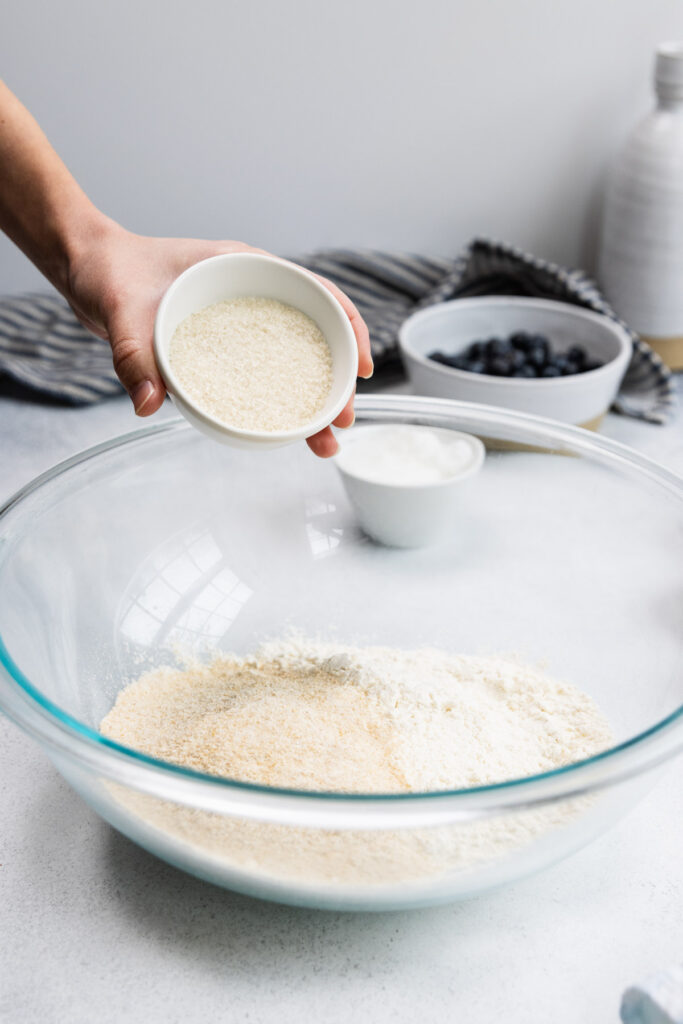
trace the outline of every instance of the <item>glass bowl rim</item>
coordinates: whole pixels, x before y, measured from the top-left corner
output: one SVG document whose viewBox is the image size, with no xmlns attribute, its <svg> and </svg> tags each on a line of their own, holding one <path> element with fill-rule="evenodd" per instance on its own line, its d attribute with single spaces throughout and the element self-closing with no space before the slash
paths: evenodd
<svg viewBox="0 0 683 1024">
<path fill-rule="evenodd" d="M 210 775 L 163 761 L 110 740 L 66 712 L 43 695 L 18 667 L 0 636 L 0 707 L 16 724 L 55 751 L 114 780 L 154 794 L 194 805 L 221 808 L 221 797 L 229 793 L 245 814 L 250 801 L 262 802 L 258 817 L 277 817 L 284 806 L 328 810 L 334 820 L 361 810 L 394 811 L 421 808 L 421 818 L 435 821 L 498 812 L 506 808 L 528 807 L 586 793 L 637 775 L 660 764 L 683 749 L 683 704 L 654 725 L 597 754 L 545 772 L 475 787 L 439 791 L 381 794 L 347 793 L 276 788 Z M 356 419 L 379 423 L 396 421 L 401 416 L 436 426 L 451 424 L 462 431 L 464 419 L 474 428 L 512 428 L 518 440 L 541 441 L 550 451 L 592 456 L 611 465 L 623 465 L 654 482 L 683 504 L 683 478 L 629 447 L 588 431 L 532 415 L 468 402 L 434 398 L 372 394 L 356 397 Z M 125 446 L 150 442 L 169 434 L 194 430 L 182 417 L 120 435 L 78 453 L 48 469 L 21 488 L 0 507 L 0 543 L 6 518 L 31 496 L 86 462 Z M 0 572 L 4 561 L 0 554 Z"/>
</svg>

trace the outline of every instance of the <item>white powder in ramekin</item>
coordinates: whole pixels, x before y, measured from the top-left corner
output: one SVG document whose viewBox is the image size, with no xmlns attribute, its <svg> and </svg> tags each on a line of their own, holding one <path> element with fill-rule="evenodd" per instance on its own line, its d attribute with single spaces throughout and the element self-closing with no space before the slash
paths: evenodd
<svg viewBox="0 0 683 1024">
<path fill-rule="evenodd" d="M 454 478 L 468 470 L 476 460 L 476 452 L 471 443 L 451 431 L 435 430 L 419 425 L 397 424 L 378 427 L 360 428 L 349 442 L 344 444 L 336 458 L 340 467 L 348 473 L 366 480 L 389 485 L 422 485 L 443 482 Z"/>
</svg>

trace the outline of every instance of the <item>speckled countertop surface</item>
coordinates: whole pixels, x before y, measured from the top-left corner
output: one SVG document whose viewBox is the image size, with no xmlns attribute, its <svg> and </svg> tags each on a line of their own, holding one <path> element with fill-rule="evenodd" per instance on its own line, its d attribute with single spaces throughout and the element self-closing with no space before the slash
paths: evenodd
<svg viewBox="0 0 683 1024">
<path fill-rule="evenodd" d="M 510 1024 L 612 1024 L 618 1020 L 619 996 L 626 985 L 683 955 L 683 773 L 680 758 L 648 797 L 609 833 L 558 866 L 514 886 L 462 904 L 421 911 L 378 914 L 319 913 L 263 903 L 206 885 L 162 863 L 112 830 L 73 793 L 35 743 L 0 716 L 0 1021 L 4 1024 L 82 1024 L 118 1022 L 257 1022 L 440 1021 L 486 1024 L 504 1019 Z M 125 398 L 81 410 L 34 405 L 0 397 L 0 499 L 45 468 L 80 449 L 139 426 Z M 683 474 L 683 412 L 674 425 L 661 429 L 610 415 L 603 430 Z M 168 406 L 158 416 L 174 414 Z"/>
</svg>

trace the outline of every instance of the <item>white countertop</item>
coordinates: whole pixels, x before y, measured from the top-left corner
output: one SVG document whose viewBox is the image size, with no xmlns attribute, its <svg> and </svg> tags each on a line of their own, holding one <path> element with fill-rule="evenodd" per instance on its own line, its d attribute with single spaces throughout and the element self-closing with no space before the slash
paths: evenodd
<svg viewBox="0 0 683 1024">
<path fill-rule="evenodd" d="M 234 1021 L 302 1024 L 306 1022 L 446 1021 L 467 1024 L 616 1024 L 622 989 L 648 973 L 681 958 L 683 922 L 683 776 L 680 758 L 650 795 L 615 828 L 575 856 L 533 878 L 466 903 L 422 911 L 375 914 L 315 912 L 259 902 L 204 884 L 162 863 L 111 829 L 68 787 L 32 740 L 0 717 L 0 1020 L 5 1024 L 83 1024 Z M 4 498 L 43 469 L 78 450 L 139 426 L 125 397 L 83 410 L 21 403 L 5 398 L 0 399 L 0 498 Z M 683 413 L 666 429 L 610 415 L 603 431 L 683 474 Z M 158 416 L 174 414 L 167 405 Z"/>
</svg>

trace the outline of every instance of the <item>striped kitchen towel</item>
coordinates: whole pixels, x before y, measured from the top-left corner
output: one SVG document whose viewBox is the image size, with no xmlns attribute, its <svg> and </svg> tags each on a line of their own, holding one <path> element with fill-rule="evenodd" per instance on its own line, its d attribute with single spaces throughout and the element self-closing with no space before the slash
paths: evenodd
<svg viewBox="0 0 683 1024">
<path fill-rule="evenodd" d="M 114 371 L 109 344 L 97 338 L 80 325 L 66 301 L 56 293 L 32 293 L 0 299 L 0 377 L 5 375 L 36 394 L 71 405 L 88 404 L 122 393 L 122 388 Z"/>
<path fill-rule="evenodd" d="M 594 284 L 582 271 L 568 270 L 532 256 L 512 246 L 477 238 L 455 259 L 355 250 L 327 250 L 294 259 L 300 264 L 334 281 L 352 298 L 369 326 L 378 380 L 401 367 L 396 342 L 398 330 L 404 319 L 420 308 L 453 298 L 491 294 L 508 294 L 544 297 L 579 305 L 617 319 Z M 0 377 L 4 374 L 37 393 L 71 404 L 90 404 L 122 391 L 112 368 L 109 346 L 82 328 L 64 300 L 55 294 L 30 294 L 0 300 Z M 671 373 L 652 349 L 632 333 L 635 353 L 614 408 L 624 414 L 656 423 L 666 423 L 675 408 L 675 390 Z"/>
</svg>

